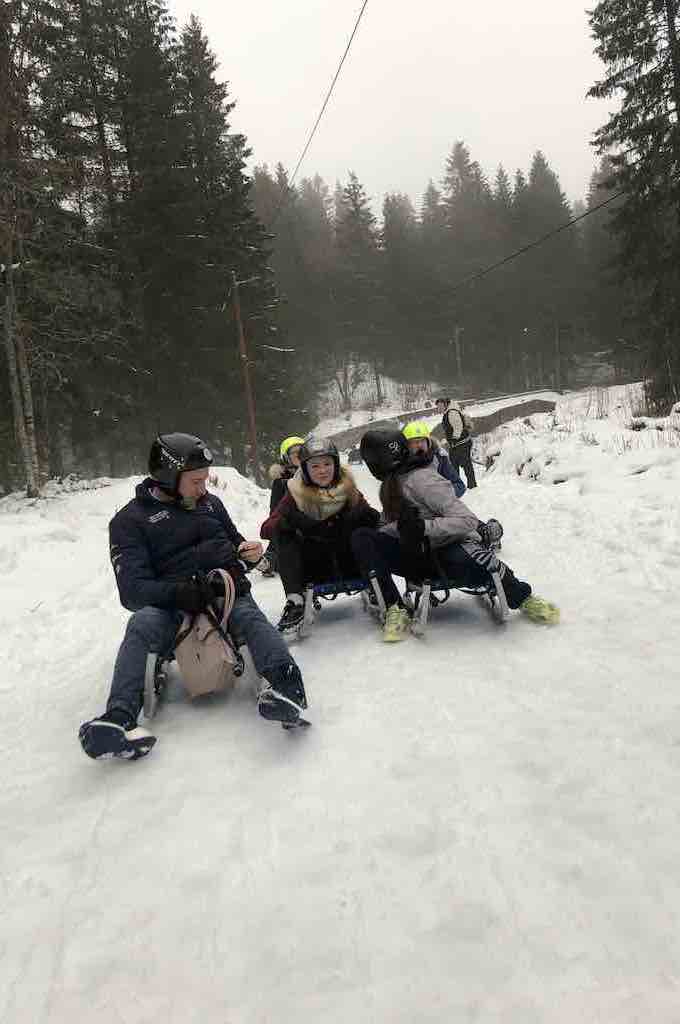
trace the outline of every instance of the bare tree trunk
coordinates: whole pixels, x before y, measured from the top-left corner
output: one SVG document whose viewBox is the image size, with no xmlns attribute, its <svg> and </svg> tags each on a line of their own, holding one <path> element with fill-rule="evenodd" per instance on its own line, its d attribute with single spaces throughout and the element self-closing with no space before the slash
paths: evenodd
<svg viewBox="0 0 680 1024">
<path fill-rule="evenodd" d="M 22 395 L 22 400 L 28 450 L 28 455 L 31 465 L 32 478 L 36 481 L 39 488 L 41 481 L 36 432 L 32 387 L 26 349 L 23 337 L 15 322 L 14 338 L 17 355 L 17 362 Z"/>
<path fill-rule="evenodd" d="M 351 410 L 351 396 L 349 376 L 349 360 L 345 359 L 341 368 L 341 378 L 334 372 L 334 379 L 341 397 L 342 403 L 342 411 L 345 412 Z"/>
<path fill-rule="evenodd" d="M 380 373 L 377 362 L 374 365 L 374 373 L 376 385 L 376 396 L 378 405 L 382 405 L 384 400 L 382 389 L 382 385 Z"/>
<path fill-rule="evenodd" d="M 22 384 L 20 376 L 15 339 L 13 272 L 12 264 L 13 254 L 10 242 L 8 240 L 7 253 L 8 263 L 6 269 L 6 289 L 4 313 L 4 341 L 9 373 L 10 390 L 12 398 L 13 416 L 16 439 L 21 453 L 26 478 L 27 496 L 36 498 L 39 488 L 39 478 L 37 470 L 37 450 L 33 459 L 29 440 L 22 398 Z M 32 443 L 35 450 L 35 435 Z"/>
<path fill-rule="evenodd" d="M 55 448 L 57 452 L 60 474 L 65 476 L 74 471 L 76 466 L 75 455 L 73 449 L 72 432 L 70 424 L 66 422 L 62 419 L 57 423 L 55 433 Z"/>
</svg>

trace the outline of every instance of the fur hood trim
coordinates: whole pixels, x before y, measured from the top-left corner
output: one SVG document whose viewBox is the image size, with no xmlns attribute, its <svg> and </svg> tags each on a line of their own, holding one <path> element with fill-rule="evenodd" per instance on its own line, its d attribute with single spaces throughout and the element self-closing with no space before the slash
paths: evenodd
<svg viewBox="0 0 680 1024">
<path fill-rule="evenodd" d="M 357 488 L 353 473 L 345 466 L 340 467 L 340 480 L 336 486 L 329 488 L 311 487 L 306 484 L 299 469 L 288 482 L 288 490 L 298 509 L 312 518 L 319 520 L 324 520 L 336 514 L 346 506 L 354 507 L 360 500 L 361 495 Z"/>
<path fill-rule="evenodd" d="M 278 479 L 282 479 L 289 480 L 296 472 L 296 468 L 292 466 L 284 465 L 281 463 L 275 463 L 270 466 L 268 473 L 269 477 L 272 482 Z"/>
</svg>

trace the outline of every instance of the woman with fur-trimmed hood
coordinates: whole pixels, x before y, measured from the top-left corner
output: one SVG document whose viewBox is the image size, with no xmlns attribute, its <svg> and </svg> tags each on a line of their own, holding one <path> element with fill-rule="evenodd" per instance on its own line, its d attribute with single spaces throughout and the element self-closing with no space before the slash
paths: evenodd
<svg viewBox="0 0 680 1024">
<path fill-rule="evenodd" d="M 261 537 L 277 543 L 279 571 L 286 595 L 286 601 L 279 625 L 281 631 L 294 630 L 303 619 L 305 584 L 360 576 L 360 571 L 351 550 L 350 540 L 352 532 L 360 527 L 377 527 L 380 514 L 368 504 L 359 490 L 349 467 L 341 466 L 337 448 L 331 440 L 309 438 L 300 449 L 300 466 L 294 476 L 287 480 L 286 492 L 261 528 Z"/>
</svg>

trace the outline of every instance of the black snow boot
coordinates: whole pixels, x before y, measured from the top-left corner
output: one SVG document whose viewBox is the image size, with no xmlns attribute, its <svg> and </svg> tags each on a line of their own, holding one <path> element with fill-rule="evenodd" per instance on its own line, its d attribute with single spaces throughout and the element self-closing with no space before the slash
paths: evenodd
<svg viewBox="0 0 680 1024">
<path fill-rule="evenodd" d="M 527 598 L 531 595 L 532 591 L 531 586 L 527 583 L 517 579 L 510 568 L 507 566 L 505 572 L 502 578 L 502 584 L 506 597 L 509 608 L 514 610 L 518 609 Z"/>
<path fill-rule="evenodd" d="M 258 697 L 258 711 L 265 719 L 286 723 L 294 723 L 298 721 L 303 710 L 307 708 L 307 703 L 304 685 L 299 668 L 293 663 L 288 663 L 277 667 L 268 674 L 270 678 L 265 680 L 265 684 Z"/>
<path fill-rule="evenodd" d="M 126 710 L 116 708 L 95 719 L 82 724 L 79 730 L 79 739 L 84 752 L 93 759 L 102 759 L 121 758 L 131 760 L 140 758 L 149 753 L 156 741 L 156 737 L 146 729 L 137 725 L 136 719 Z"/>
<path fill-rule="evenodd" d="M 288 600 L 285 605 L 280 619 L 278 625 L 278 630 L 283 633 L 295 631 L 302 623 L 304 616 L 304 605 L 302 602 L 298 603 Z"/>
</svg>

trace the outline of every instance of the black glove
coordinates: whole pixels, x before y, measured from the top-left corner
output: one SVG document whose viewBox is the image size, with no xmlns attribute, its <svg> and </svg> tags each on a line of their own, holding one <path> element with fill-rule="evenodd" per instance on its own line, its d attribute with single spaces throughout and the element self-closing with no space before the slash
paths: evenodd
<svg viewBox="0 0 680 1024">
<path fill-rule="evenodd" d="M 403 550 L 404 569 L 408 579 L 416 581 L 420 581 L 429 575 L 429 544 L 425 535 L 425 523 L 416 507 L 406 503 L 402 508 L 397 524 L 400 543 Z"/>
<path fill-rule="evenodd" d="M 175 587 L 175 604 L 181 610 L 191 614 L 197 614 L 205 610 L 215 597 L 211 584 L 204 578 L 200 579 L 194 578 L 179 582 Z"/>
<path fill-rule="evenodd" d="M 415 551 L 423 548 L 425 536 L 425 522 L 416 507 L 410 504 L 405 503 L 402 508 L 397 524 L 398 531 L 400 540 L 404 547 L 408 548 Z"/>
<path fill-rule="evenodd" d="M 480 536 L 482 544 L 488 547 L 498 543 L 501 539 L 503 535 L 503 528 L 501 524 L 498 520 L 491 518 L 485 523 L 480 521 L 477 527 L 477 531 Z"/>
</svg>

